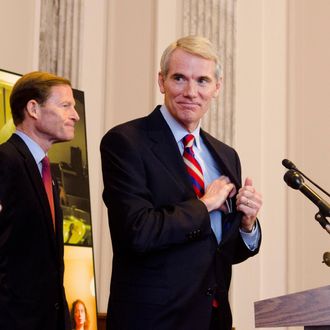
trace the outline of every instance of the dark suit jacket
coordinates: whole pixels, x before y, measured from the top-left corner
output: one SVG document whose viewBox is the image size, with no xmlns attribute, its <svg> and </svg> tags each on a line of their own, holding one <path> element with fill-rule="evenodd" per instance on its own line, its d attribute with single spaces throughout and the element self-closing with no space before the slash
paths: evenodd
<svg viewBox="0 0 330 330">
<path fill-rule="evenodd" d="M 242 214 L 236 211 L 223 217 L 223 237 L 219 246 L 211 228 L 209 214 L 204 204 L 196 198 L 175 139 L 157 107 L 149 116 L 129 122 L 111 129 L 102 139 L 101 150 L 104 185 L 103 199 L 108 209 L 110 230 L 113 247 L 113 264 L 108 313 L 108 329 L 147 330 L 208 330 L 210 322 L 213 295 L 220 301 L 219 313 L 223 330 L 231 329 L 231 315 L 228 299 L 228 290 L 230 285 L 232 264 L 241 262 L 259 251 L 249 251 L 238 232 Z M 219 165 L 221 172 L 229 176 L 238 189 L 241 185 L 241 169 L 237 153 L 202 130 L 201 135 Z"/>
<path fill-rule="evenodd" d="M 19 136 L 14 134 L 9 140 L 0 146 L 0 201 L 2 208 L 0 215 L 0 330 L 49 330 L 70 329 L 68 312 L 63 285 L 63 245 L 62 214 L 59 204 L 56 186 L 54 188 L 56 227 L 56 236 L 54 233 L 50 209 L 40 173 L 33 157 L 26 145 Z"/>
</svg>

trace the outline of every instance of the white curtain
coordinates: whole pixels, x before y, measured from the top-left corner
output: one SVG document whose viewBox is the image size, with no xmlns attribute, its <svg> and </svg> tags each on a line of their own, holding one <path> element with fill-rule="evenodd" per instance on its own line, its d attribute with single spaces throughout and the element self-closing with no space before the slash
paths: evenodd
<svg viewBox="0 0 330 330">
<path fill-rule="evenodd" d="M 224 142 L 233 145 L 234 141 L 235 100 L 235 62 L 236 40 L 236 0 L 183 0 L 183 23 L 182 30 L 184 35 L 201 35 L 211 40 L 217 47 L 221 62 L 222 67 L 223 83 L 220 95 L 215 102 L 213 102 L 212 107 L 203 120 L 202 126 L 206 130 Z"/>
<path fill-rule="evenodd" d="M 82 14 L 83 0 L 41 0 L 41 7 L 40 35 L 39 58 L 39 69 L 53 73 L 70 79 L 74 88 L 79 88 L 79 79 L 81 46 L 82 26 Z"/>
</svg>

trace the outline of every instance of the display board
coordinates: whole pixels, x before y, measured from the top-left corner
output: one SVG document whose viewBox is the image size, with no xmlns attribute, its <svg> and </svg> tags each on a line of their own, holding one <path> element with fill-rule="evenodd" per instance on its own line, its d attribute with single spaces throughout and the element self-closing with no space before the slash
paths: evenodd
<svg viewBox="0 0 330 330">
<path fill-rule="evenodd" d="M 74 316 L 73 305 L 85 305 L 88 317 L 89 327 L 84 329 L 97 330 L 97 305 L 96 298 L 92 227 L 90 200 L 86 132 L 84 92 L 73 89 L 76 106 L 80 119 L 75 128 L 75 138 L 68 142 L 54 144 L 48 153 L 51 164 L 52 173 L 56 178 L 60 188 L 60 199 L 63 212 L 64 256 L 65 267 L 64 284 L 70 311 Z M 11 89 L 21 75 L 0 69 L 0 144 L 6 141 L 15 130 L 11 115 L 9 100 Z"/>
</svg>

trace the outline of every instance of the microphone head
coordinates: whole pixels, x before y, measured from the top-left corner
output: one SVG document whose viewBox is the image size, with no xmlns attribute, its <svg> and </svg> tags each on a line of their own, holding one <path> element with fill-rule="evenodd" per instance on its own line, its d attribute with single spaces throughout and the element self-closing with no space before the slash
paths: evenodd
<svg viewBox="0 0 330 330">
<path fill-rule="evenodd" d="M 290 170 L 286 172 L 284 176 L 284 180 L 287 184 L 290 187 L 294 189 L 300 189 L 304 181 L 301 175 L 297 172 L 293 170 Z"/>
<path fill-rule="evenodd" d="M 294 163 L 287 159 L 283 159 L 282 161 L 282 165 L 288 169 L 290 170 L 293 169 L 297 170 L 297 168 Z"/>
</svg>

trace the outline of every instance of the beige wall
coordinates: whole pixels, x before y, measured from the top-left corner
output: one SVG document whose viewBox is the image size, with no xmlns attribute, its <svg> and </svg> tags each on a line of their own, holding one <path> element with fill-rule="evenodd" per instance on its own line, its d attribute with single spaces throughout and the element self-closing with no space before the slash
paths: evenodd
<svg viewBox="0 0 330 330">
<path fill-rule="evenodd" d="M 304 172 L 329 191 L 330 179 L 328 173 L 330 162 L 327 128 L 330 122 L 329 102 L 329 46 L 324 37 L 330 29 L 329 15 L 330 11 L 330 3 L 326 0 L 289 0 L 263 1 L 255 0 L 247 2 L 238 0 L 237 81 L 237 147 L 245 168 L 244 173 L 255 177 L 264 197 L 264 204 L 261 216 L 263 228 L 263 245 L 258 257 L 235 268 L 232 293 L 234 312 L 234 323 L 238 329 L 253 329 L 252 309 L 251 302 L 257 300 L 312 288 L 329 284 L 329 275 L 330 269 L 321 263 L 323 253 L 330 250 L 329 236 L 313 218 L 318 209 L 299 192 L 287 187 L 282 179 L 285 170 L 281 165 L 282 158 L 289 158 Z"/>
<path fill-rule="evenodd" d="M 275 296 L 286 292 L 287 262 L 287 255 L 285 230 L 287 222 L 285 211 L 286 204 L 285 195 L 285 185 L 282 180 L 283 172 L 281 161 L 285 157 L 286 151 L 286 53 L 287 49 L 286 0 L 266 1 L 255 1 L 238 1 L 237 34 L 237 107 L 236 130 L 236 148 L 240 154 L 243 167 L 243 177 L 250 176 L 254 179 L 255 185 L 263 193 L 264 203 L 260 217 L 262 226 L 263 240 L 261 252 L 257 257 L 235 267 L 232 288 L 232 303 L 234 314 L 234 323 L 237 329 L 254 329 L 253 302 L 262 298 Z"/>
<path fill-rule="evenodd" d="M 330 2 L 326 0 L 237 0 L 238 19 L 237 36 L 237 105 L 235 146 L 241 156 L 244 171 L 243 176 L 251 176 L 264 197 L 264 206 L 260 216 L 263 230 L 263 245 L 260 254 L 255 258 L 235 267 L 231 296 L 236 330 L 253 330 L 253 301 L 328 284 L 330 269 L 321 263 L 323 252 L 330 250 L 329 237 L 314 219 L 317 208 L 300 193 L 287 187 L 282 179 L 285 171 L 281 164 L 283 158 L 291 159 L 310 176 L 328 190 L 330 186 L 329 170 L 330 164 L 328 129 L 330 118 L 329 106 L 330 48 L 327 37 L 330 26 Z M 105 210 L 101 199 L 102 187 L 99 151 L 99 142 L 105 131 L 116 124 L 147 113 L 161 100 L 156 84 L 158 63 L 161 50 L 179 34 L 180 0 L 161 1 L 94 0 L 85 2 L 83 53 L 81 69 L 81 84 L 79 88 L 85 91 L 89 163 L 91 183 L 93 229 L 97 277 L 98 308 L 102 312 L 106 311 L 112 255 Z M 1 49 L 0 68 L 23 73 L 37 68 L 38 0 L 0 0 L 1 8 L 7 8 L 0 11 L 0 30 L 7 46 Z"/>
<path fill-rule="evenodd" d="M 0 63 L 0 68 L 13 72 L 20 73 L 24 73 L 37 68 L 37 57 L 38 41 L 39 7 L 39 1 L 35 0 L 18 1 L 18 0 L 11 1 L 5 0 L 0 0 L 0 34 L 1 40 Z"/>
<path fill-rule="evenodd" d="M 330 140 L 329 135 L 330 113 L 330 45 L 326 37 L 330 31 L 330 2 L 326 0 L 295 0 L 290 2 L 289 11 L 289 32 L 288 36 L 289 48 L 288 74 L 289 78 L 288 93 L 287 129 L 288 133 L 288 154 L 305 173 L 329 192 L 330 188 L 330 178 L 329 174 L 330 164 Z M 330 250 L 329 236 L 314 219 L 317 208 L 300 193 L 290 190 L 288 194 L 288 228 L 289 246 L 288 253 L 290 262 L 288 269 L 290 275 L 288 284 L 290 291 L 329 284 L 330 269 L 321 263 L 323 252 Z M 321 194 L 324 199 L 330 199 Z"/>
</svg>

